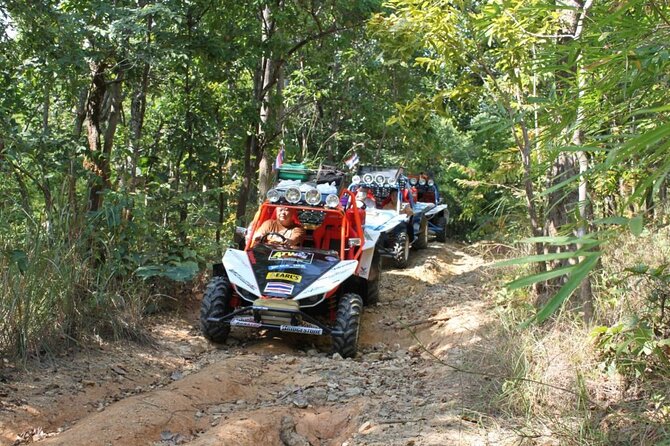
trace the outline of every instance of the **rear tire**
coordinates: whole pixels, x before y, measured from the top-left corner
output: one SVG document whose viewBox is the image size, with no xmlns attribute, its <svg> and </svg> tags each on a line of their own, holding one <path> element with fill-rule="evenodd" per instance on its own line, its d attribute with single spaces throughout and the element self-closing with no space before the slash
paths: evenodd
<svg viewBox="0 0 670 446">
<path fill-rule="evenodd" d="M 396 268 L 403 269 L 408 266 L 410 245 L 408 236 L 406 232 L 404 231 L 395 234 L 393 244 L 393 264 Z"/>
<path fill-rule="evenodd" d="M 414 246 L 418 249 L 424 249 L 428 247 L 428 222 L 426 219 L 422 219 L 420 226 L 419 232 Z"/>
<path fill-rule="evenodd" d="M 232 292 L 231 286 L 226 276 L 217 276 L 212 278 L 208 284 L 201 303 L 200 320 L 201 331 L 206 338 L 217 343 L 224 343 L 230 332 L 231 327 L 229 323 L 217 322 L 209 321 L 210 318 L 220 318 L 230 314 L 233 310 L 230 304 Z"/>
<path fill-rule="evenodd" d="M 363 302 L 360 296 L 354 293 L 348 293 L 343 295 L 339 301 L 335 325 L 334 329 L 341 332 L 342 336 L 333 336 L 333 349 L 335 353 L 339 353 L 343 358 L 353 357 L 357 354 L 359 333 L 360 329 L 360 320 L 363 306 Z"/>
<path fill-rule="evenodd" d="M 448 221 L 447 220 L 447 216 L 443 214 L 437 221 L 437 225 L 441 228 L 436 234 L 436 237 L 437 241 L 442 242 L 446 242 L 447 240 L 447 235 L 448 231 L 447 226 Z"/>
</svg>

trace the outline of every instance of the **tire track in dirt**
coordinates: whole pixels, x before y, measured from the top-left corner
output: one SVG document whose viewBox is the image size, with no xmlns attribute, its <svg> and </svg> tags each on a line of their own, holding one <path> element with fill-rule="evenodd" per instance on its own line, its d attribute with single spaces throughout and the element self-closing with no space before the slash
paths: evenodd
<svg viewBox="0 0 670 446">
<path fill-rule="evenodd" d="M 217 348 L 206 343 L 192 325 L 198 324 L 193 312 L 186 322 L 176 322 L 176 333 L 170 333 L 170 320 L 156 329 L 164 362 L 160 368 L 149 360 L 157 354 L 145 347 L 129 345 L 134 355 L 106 359 L 107 374 L 114 363 L 125 372 L 117 381 L 136 390 L 128 394 L 96 377 L 84 377 L 95 384 L 79 389 L 77 403 L 88 408 L 77 411 L 65 394 L 38 402 L 37 396 L 20 395 L 21 385 L 11 396 L 22 403 L 7 409 L 9 420 L 0 411 L 0 442 L 11 445 L 18 434 L 24 433 L 25 443 L 34 439 L 45 445 L 290 445 L 429 445 L 502 443 L 504 435 L 477 419 L 482 382 L 475 377 L 460 373 L 434 359 L 431 354 L 452 365 L 467 365 L 478 350 L 492 321 L 481 295 L 486 262 L 454 244 L 431 243 L 427 249 L 413 252 L 409 269 L 383 271 L 380 303 L 364 311 L 359 355 L 353 360 L 332 359 L 327 340 L 290 335 L 264 334 L 234 329 L 228 344 Z M 115 395 L 96 406 L 96 400 L 86 401 L 87 391 L 91 398 L 99 398 L 102 388 Z M 145 374 L 155 375 L 152 384 Z M 53 417 L 59 411 L 66 416 Z"/>
</svg>

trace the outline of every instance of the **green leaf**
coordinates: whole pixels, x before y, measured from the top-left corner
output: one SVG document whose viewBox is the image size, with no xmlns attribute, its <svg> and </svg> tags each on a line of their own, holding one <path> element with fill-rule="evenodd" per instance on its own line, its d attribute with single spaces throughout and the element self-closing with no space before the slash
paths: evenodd
<svg viewBox="0 0 670 446">
<path fill-rule="evenodd" d="M 536 237 L 526 238 L 521 240 L 522 243 L 545 243 L 549 244 L 553 246 L 560 246 L 574 244 L 586 245 L 593 246 L 602 243 L 600 240 L 594 239 L 589 236 L 582 237 L 566 236 L 544 236 L 540 237 Z"/>
<path fill-rule="evenodd" d="M 28 257 L 26 253 L 22 250 L 13 250 L 8 253 L 8 257 L 11 262 L 16 264 L 20 272 L 23 273 L 28 269 Z"/>
<path fill-rule="evenodd" d="M 625 271 L 630 272 L 636 274 L 645 274 L 649 269 L 649 265 L 639 263 L 631 267 L 625 268 Z"/>
<path fill-rule="evenodd" d="M 573 258 L 583 256 L 587 257 L 600 256 L 599 252 L 584 251 L 578 250 L 579 251 L 547 254 L 541 255 L 533 255 L 520 258 L 510 259 L 495 263 L 494 266 L 499 267 L 532 263 L 550 260 L 556 260 Z"/>
<path fill-rule="evenodd" d="M 157 277 L 165 277 L 175 281 L 182 282 L 188 281 L 193 279 L 199 270 L 197 263 L 192 261 L 187 261 L 171 265 L 153 265 L 141 267 L 134 271 L 136 275 L 143 278 Z"/>
<path fill-rule="evenodd" d="M 632 115 L 629 116 L 634 116 L 642 114 L 652 113 L 656 113 L 670 111 L 670 105 L 661 106 L 661 107 L 642 109 L 638 110 L 630 114 Z"/>
<path fill-rule="evenodd" d="M 594 253 L 594 256 L 588 257 L 575 267 L 573 272 L 568 280 L 561 288 L 538 313 L 534 317 L 522 324 L 522 327 L 526 327 L 535 320 L 539 323 L 543 322 L 557 310 L 562 305 L 565 300 L 571 296 L 574 291 L 588 275 L 595 266 L 598 260 L 600 253 Z"/>
<path fill-rule="evenodd" d="M 533 284 L 538 282 L 545 281 L 550 279 L 568 274 L 574 270 L 575 265 L 558 268 L 553 270 L 540 273 L 529 276 L 525 276 L 515 280 L 511 282 L 506 285 L 508 289 L 512 290 L 525 287 Z"/>
<path fill-rule="evenodd" d="M 597 219 L 593 221 L 593 224 L 598 225 L 607 225 L 605 224 L 621 225 L 621 226 L 630 224 L 629 223 L 629 219 L 625 217 L 619 216 L 615 216 L 613 217 L 609 217 L 605 218 Z"/>
<path fill-rule="evenodd" d="M 637 216 L 629 220 L 629 227 L 631 231 L 632 234 L 636 236 L 640 236 L 644 228 L 644 222 L 642 214 Z"/>
</svg>

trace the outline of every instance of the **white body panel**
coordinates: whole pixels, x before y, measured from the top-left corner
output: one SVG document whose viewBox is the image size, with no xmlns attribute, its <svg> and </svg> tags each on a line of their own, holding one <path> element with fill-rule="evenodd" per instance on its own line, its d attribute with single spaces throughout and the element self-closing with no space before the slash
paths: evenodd
<svg viewBox="0 0 670 446">
<path fill-rule="evenodd" d="M 335 265 L 322 276 L 306 288 L 299 294 L 292 299 L 295 300 L 300 300 L 312 296 L 325 293 L 331 290 L 343 282 L 352 275 L 354 274 L 358 265 L 358 261 L 354 260 L 344 260 Z"/>
<path fill-rule="evenodd" d="M 380 232 L 368 229 L 364 229 L 364 238 L 363 251 L 359 262 L 359 266 L 356 274 L 360 277 L 367 279 L 369 275 L 371 263 L 373 258 L 376 245 L 380 236 Z"/>
<path fill-rule="evenodd" d="M 254 273 L 248 257 L 247 252 L 233 249 L 228 249 L 223 256 L 222 262 L 229 278 L 230 282 L 236 286 L 246 290 L 257 296 L 262 295 L 256 282 Z"/>
<path fill-rule="evenodd" d="M 436 206 L 432 209 L 431 209 L 427 212 L 426 212 L 425 216 L 428 217 L 432 216 L 446 209 L 449 206 L 446 204 L 443 204 Z"/>
<path fill-rule="evenodd" d="M 393 210 L 371 209 L 366 209 L 366 217 L 365 228 L 373 231 L 384 232 L 395 228 L 398 224 L 407 222 L 409 217 L 405 214 L 399 214 Z"/>
</svg>

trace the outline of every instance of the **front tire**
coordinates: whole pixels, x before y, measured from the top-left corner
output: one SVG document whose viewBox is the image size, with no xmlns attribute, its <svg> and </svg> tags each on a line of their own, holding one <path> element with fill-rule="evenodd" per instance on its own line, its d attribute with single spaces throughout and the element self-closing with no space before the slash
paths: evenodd
<svg viewBox="0 0 670 446">
<path fill-rule="evenodd" d="M 436 237 L 437 241 L 442 242 L 446 242 L 447 240 L 448 231 L 447 226 L 448 221 L 447 220 L 447 216 L 444 214 L 438 219 L 437 224 L 441 229 L 436 233 Z"/>
<path fill-rule="evenodd" d="M 409 239 L 407 233 L 403 231 L 396 234 L 394 238 L 393 247 L 393 264 L 396 268 L 403 269 L 408 266 L 410 245 Z"/>
<path fill-rule="evenodd" d="M 215 322 L 208 320 L 211 318 L 221 318 L 231 313 L 233 310 L 230 304 L 232 292 L 232 288 L 226 276 L 217 276 L 212 278 L 208 284 L 202 300 L 200 315 L 200 325 L 203 335 L 208 339 L 217 343 L 223 343 L 227 339 L 231 328 L 229 323 Z"/>
<path fill-rule="evenodd" d="M 335 353 L 339 353 L 343 358 L 353 357 L 357 354 L 360 325 L 360 320 L 363 306 L 363 302 L 360 296 L 354 293 L 348 293 L 343 295 L 339 301 L 335 325 L 334 329 L 341 332 L 342 336 L 333 336 L 333 349 Z"/>
<path fill-rule="evenodd" d="M 419 232 L 414 246 L 418 249 L 424 249 L 428 247 L 428 221 L 424 218 L 421 222 Z"/>
</svg>

